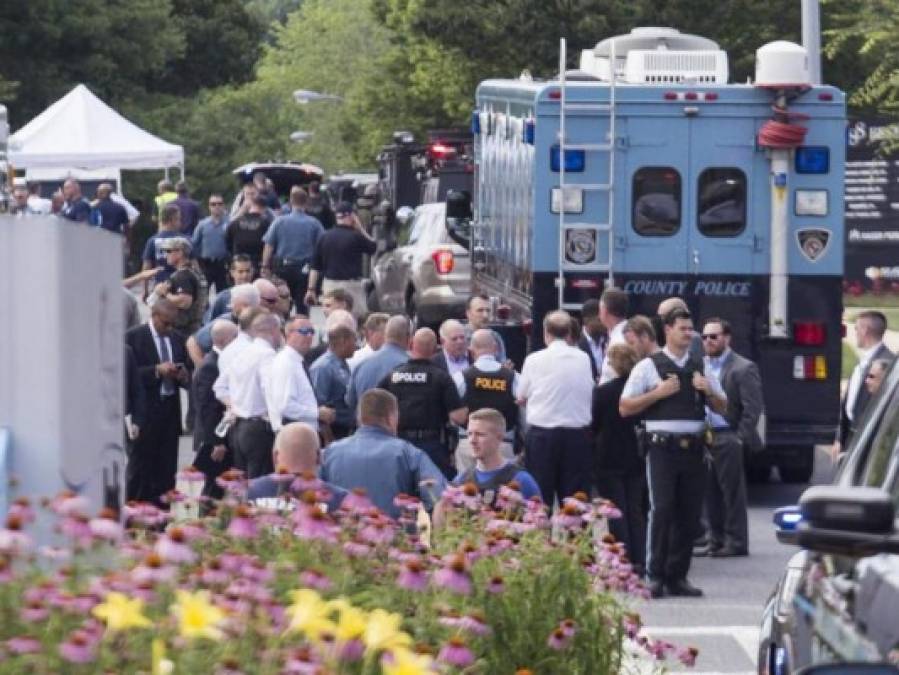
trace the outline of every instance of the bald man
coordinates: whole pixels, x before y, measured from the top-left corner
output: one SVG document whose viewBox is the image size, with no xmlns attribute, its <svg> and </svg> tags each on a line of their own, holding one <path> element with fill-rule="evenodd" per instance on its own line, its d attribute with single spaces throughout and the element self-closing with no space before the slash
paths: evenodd
<svg viewBox="0 0 899 675">
<path fill-rule="evenodd" d="M 456 476 L 451 457 L 457 443 L 455 432 L 450 426 L 450 422 L 461 426 L 467 422 L 467 411 L 451 376 L 432 361 L 437 343 L 436 335 L 429 328 L 421 328 L 413 334 L 409 362 L 396 366 L 377 386 L 392 393 L 399 401 L 399 422 L 397 435 L 424 451 L 449 480 Z"/>
<path fill-rule="evenodd" d="M 468 341 L 464 325 L 460 321 L 453 319 L 448 319 L 441 324 L 439 332 L 440 334 L 441 348 L 432 358 L 433 362 L 452 376 L 465 370 L 471 365 L 468 352 Z"/>
<path fill-rule="evenodd" d="M 194 426 L 194 449 L 196 456 L 194 463 L 206 476 L 203 495 L 218 499 L 224 496 L 215 479 L 233 464 L 224 440 L 215 434 L 215 430 L 221 421 L 225 411 L 224 405 L 217 399 L 212 387 L 219 375 L 218 359 L 221 352 L 237 337 L 238 327 L 227 319 L 218 319 L 211 325 L 212 348 L 195 371 L 192 383 L 192 394 L 196 412 L 196 418 Z"/>
<path fill-rule="evenodd" d="M 130 220 L 125 207 L 112 199 L 113 186 L 109 183 L 101 183 L 98 187 L 96 193 L 96 202 L 92 205 L 93 209 L 90 215 L 90 223 L 117 234 L 125 234 Z"/>
<path fill-rule="evenodd" d="M 270 280 L 263 278 L 258 278 L 252 282 L 254 287 L 259 291 L 260 301 L 260 306 L 264 307 L 272 312 L 276 312 L 279 301 L 278 289 Z"/>
<path fill-rule="evenodd" d="M 318 432 L 310 426 L 300 421 L 284 425 L 276 436 L 272 449 L 273 462 L 276 472 L 307 476 L 318 476 L 320 471 L 321 452 Z M 277 497 L 290 490 L 290 483 L 276 479 L 273 475 L 257 477 L 249 482 L 247 498 L 252 500 Z M 328 512 L 333 512 L 340 508 L 347 491 L 335 485 L 321 481 L 321 488 L 329 493 L 324 501 Z"/>
</svg>

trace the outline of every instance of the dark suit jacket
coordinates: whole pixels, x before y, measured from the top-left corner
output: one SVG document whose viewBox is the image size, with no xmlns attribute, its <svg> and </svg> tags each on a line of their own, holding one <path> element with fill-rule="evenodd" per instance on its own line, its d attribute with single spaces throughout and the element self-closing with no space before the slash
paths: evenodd
<svg viewBox="0 0 899 675">
<path fill-rule="evenodd" d="M 597 364 L 595 361 L 593 352 L 590 343 L 585 335 L 581 334 L 579 338 L 577 346 L 588 355 L 590 359 L 591 369 L 594 380 L 599 376 L 602 365 L 601 363 Z"/>
<path fill-rule="evenodd" d="M 894 355 L 885 345 L 881 344 L 860 374 L 861 380 L 859 390 L 853 405 L 853 412 L 851 421 L 847 412 L 847 399 L 846 395 L 841 402 L 838 438 L 844 450 L 851 434 L 855 430 L 855 426 L 860 420 L 871 397 L 865 385 L 867 375 L 873 362 L 880 359 L 893 359 Z"/>
<path fill-rule="evenodd" d="M 215 396 L 212 387 L 219 374 L 218 363 L 218 353 L 213 350 L 209 352 L 195 372 L 192 381 L 192 392 L 196 415 L 194 427 L 194 451 L 198 452 L 203 446 L 210 446 L 221 442 L 215 434 L 215 430 L 224 415 L 225 407 Z"/>
<path fill-rule="evenodd" d="M 592 412 L 592 428 L 597 437 L 597 454 L 595 467 L 598 472 L 609 471 L 623 472 L 629 474 L 645 471 L 645 465 L 639 454 L 636 433 L 636 425 L 639 417 L 622 418 L 619 411 L 619 403 L 627 378 L 618 377 L 593 389 Z"/>
<path fill-rule="evenodd" d="M 431 358 L 431 362 L 438 367 L 444 371 L 449 372 L 449 370 L 445 353 L 443 349 L 439 348 L 436 354 Z M 469 357 L 469 366 L 472 365 Z"/>
<path fill-rule="evenodd" d="M 764 444 L 758 432 L 758 423 L 764 407 L 761 379 L 759 369 L 755 363 L 731 350 L 730 354 L 722 366 L 720 374 L 722 387 L 727 395 L 727 409 L 725 415 L 730 427 L 735 430 L 747 449 L 753 453 L 763 450 Z"/>
<path fill-rule="evenodd" d="M 150 328 L 147 323 L 125 332 L 125 342 L 133 350 L 140 380 L 146 396 L 147 410 L 150 416 L 161 405 L 161 397 L 160 393 L 161 381 L 156 377 L 155 368 L 160 362 L 156 345 Z M 188 357 L 185 345 L 185 338 L 179 333 L 172 331 L 169 336 L 171 345 L 172 359 L 173 363 L 184 363 L 189 371 L 192 367 L 192 362 Z"/>
</svg>

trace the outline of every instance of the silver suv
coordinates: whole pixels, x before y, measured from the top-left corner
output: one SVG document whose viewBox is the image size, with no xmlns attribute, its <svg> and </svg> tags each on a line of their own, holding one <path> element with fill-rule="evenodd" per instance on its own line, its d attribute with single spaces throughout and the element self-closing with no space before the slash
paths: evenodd
<svg viewBox="0 0 899 675">
<path fill-rule="evenodd" d="M 446 202 L 422 204 L 416 208 L 412 217 L 398 224 L 398 229 L 386 244 L 386 250 L 377 254 L 372 266 L 371 278 L 372 284 L 368 298 L 369 310 L 404 313 L 416 320 L 418 325 L 434 326 L 449 318 L 460 318 L 464 316 L 465 306 L 470 290 L 470 260 L 468 251 L 450 239 L 445 224 Z"/>
</svg>

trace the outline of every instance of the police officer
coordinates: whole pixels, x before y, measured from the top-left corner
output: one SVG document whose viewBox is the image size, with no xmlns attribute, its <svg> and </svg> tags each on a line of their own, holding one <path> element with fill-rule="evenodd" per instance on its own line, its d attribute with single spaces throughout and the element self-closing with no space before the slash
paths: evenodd
<svg viewBox="0 0 899 675">
<path fill-rule="evenodd" d="M 378 387 L 395 395 L 399 402 L 399 421 L 398 436 L 410 442 L 425 452 L 449 480 L 456 475 L 450 459 L 451 451 L 449 422 L 462 426 L 467 420 L 467 411 L 460 398 L 455 384 L 449 374 L 431 361 L 436 345 L 436 336 L 432 330 L 423 327 L 414 334 L 408 362 L 397 367 L 380 381 Z"/>
<path fill-rule="evenodd" d="M 726 397 L 716 378 L 708 373 L 703 362 L 689 351 L 693 333 L 692 317 L 687 310 L 678 308 L 664 316 L 665 348 L 640 361 L 632 371 L 622 393 L 619 405 L 621 415 L 625 417 L 639 415 L 645 420 L 644 449 L 647 454 L 650 497 L 650 511 L 647 570 L 650 594 L 657 599 L 663 595 L 698 597 L 703 592 L 687 581 L 692 554 L 693 542 L 701 512 L 706 476 L 705 462 L 706 446 L 705 430 L 706 406 L 722 414 L 726 408 Z"/>
<path fill-rule="evenodd" d="M 485 408 L 489 408 L 499 412 L 505 420 L 504 435 L 500 448 L 502 456 L 507 460 L 514 459 L 514 443 L 519 422 L 520 409 L 516 402 L 518 375 L 512 370 L 501 365 L 497 359 L 499 347 L 491 329 L 478 329 L 471 335 L 470 348 L 474 361 L 473 365 L 461 372 L 457 372 L 453 377 L 463 401 L 470 414 Z M 463 431 L 460 435 L 459 444 L 455 453 L 456 468 L 462 474 L 474 466 L 475 460 L 467 434 Z"/>
<path fill-rule="evenodd" d="M 279 277 L 287 282 L 296 311 L 300 314 L 308 314 L 308 309 L 304 301 L 304 297 L 307 290 L 309 269 L 318 240 L 324 232 L 322 224 L 316 219 L 305 212 L 308 198 L 307 193 L 300 186 L 292 186 L 290 193 L 291 212 L 275 219 L 263 238 L 264 244 L 262 263 L 262 274 L 268 277 L 272 271 Z"/>
</svg>

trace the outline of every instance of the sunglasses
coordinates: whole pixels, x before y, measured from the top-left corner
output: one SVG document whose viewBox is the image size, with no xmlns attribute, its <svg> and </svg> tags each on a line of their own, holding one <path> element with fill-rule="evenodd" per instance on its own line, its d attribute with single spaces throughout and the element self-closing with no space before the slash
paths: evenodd
<svg viewBox="0 0 899 675">
<path fill-rule="evenodd" d="M 704 340 L 715 340 L 721 337 L 721 334 L 704 334 L 700 337 Z"/>
<path fill-rule="evenodd" d="M 304 327 L 302 328 L 294 329 L 294 332 L 304 336 L 309 336 L 314 335 L 315 329 L 311 327 Z"/>
</svg>

